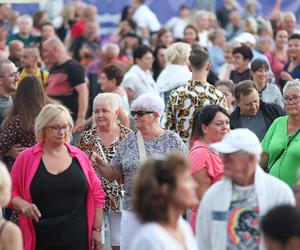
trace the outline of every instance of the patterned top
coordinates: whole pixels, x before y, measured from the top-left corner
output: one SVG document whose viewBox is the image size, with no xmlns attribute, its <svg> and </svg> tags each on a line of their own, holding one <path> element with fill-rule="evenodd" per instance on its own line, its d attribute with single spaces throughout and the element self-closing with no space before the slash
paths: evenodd
<svg viewBox="0 0 300 250">
<path fill-rule="evenodd" d="M 219 104 L 227 109 L 226 99 L 222 93 L 209 83 L 203 83 L 191 80 L 185 85 L 178 88 L 171 92 L 166 112 L 166 128 L 174 131 L 178 133 L 184 142 L 187 142 L 190 136 L 193 120 L 195 113 L 201 110 L 204 106 L 209 105 L 214 105 Z"/>
<path fill-rule="evenodd" d="M 127 128 L 120 124 L 121 130 L 119 135 L 112 143 L 107 150 L 100 138 L 97 134 L 96 128 L 93 128 L 82 133 L 80 138 L 77 143 L 77 147 L 86 153 L 87 153 L 90 158 L 94 152 L 98 154 L 103 157 L 101 153 L 100 144 L 102 148 L 105 155 L 106 159 L 110 162 L 119 144 L 123 139 L 131 130 Z M 110 181 L 102 177 L 99 172 L 98 169 L 94 168 L 96 174 L 101 180 L 102 185 L 104 190 L 106 194 L 104 209 L 106 211 L 121 212 L 120 195 L 121 195 L 122 187 L 120 183 L 115 181 Z"/>
<path fill-rule="evenodd" d="M 115 153 L 112 161 L 112 165 L 120 169 L 124 173 L 125 179 L 124 185 L 125 189 L 125 196 L 124 209 L 128 210 L 132 210 L 132 182 L 136 172 L 140 165 L 136 132 L 131 132 L 124 139 L 120 144 Z M 159 155 L 163 156 L 168 153 L 174 151 L 178 151 L 187 154 L 188 150 L 186 146 L 181 139 L 176 133 L 169 130 L 166 130 L 162 135 L 153 139 L 144 140 L 145 149 L 147 156 L 154 155 Z"/>
<path fill-rule="evenodd" d="M 34 133 L 24 131 L 20 126 L 20 119 L 18 115 L 12 117 L 10 121 L 7 124 L 1 131 L 0 136 L 0 153 L 2 154 L 6 153 L 10 150 L 12 146 L 16 144 L 20 144 L 21 147 L 30 147 L 36 144 L 35 137 Z M 2 157 L 5 162 L 7 165 L 9 172 L 15 160 L 15 159 L 11 157 Z"/>
</svg>

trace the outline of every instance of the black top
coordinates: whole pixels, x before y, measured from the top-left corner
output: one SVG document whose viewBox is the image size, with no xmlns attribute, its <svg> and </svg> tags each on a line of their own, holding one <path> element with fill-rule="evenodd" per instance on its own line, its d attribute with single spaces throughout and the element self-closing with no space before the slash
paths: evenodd
<svg viewBox="0 0 300 250">
<path fill-rule="evenodd" d="M 70 110 L 73 118 L 75 120 L 77 119 L 78 103 L 78 95 L 75 89 L 75 87 L 85 82 L 85 78 L 84 71 L 83 67 L 74 59 L 70 59 L 60 65 L 54 66 L 50 69 L 48 81 L 47 91 L 47 95 L 50 97 L 58 100 Z"/>
<path fill-rule="evenodd" d="M 238 84 L 240 81 L 249 80 L 251 79 L 250 69 L 248 67 L 246 70 L 241 73 L 240 73 L 235 70 L 231 71 L 230 76 L 229 78 L 236 84 Z"/>
<path fill-rule="evenodd" d="M 41 217 L 38 223 L 33 222 L 37 238 L 36 250 L 60 249 L 69 250 L 88 250 L 88 236 L 87 219 L 86 200 L 88 185 L 86 178 L 76 158 L 73 158 L 71 165 L 64 172 L 55 175 L 48 172 L 42 160 L 33 178 L 30 186 L 30 190 L 32 198 L 32 202 L 36 205 L 41 213 Z"/>
</svg>

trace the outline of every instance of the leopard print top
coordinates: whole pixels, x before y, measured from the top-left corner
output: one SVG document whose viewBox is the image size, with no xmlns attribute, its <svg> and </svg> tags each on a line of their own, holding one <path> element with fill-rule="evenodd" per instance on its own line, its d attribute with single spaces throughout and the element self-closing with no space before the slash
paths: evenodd
<svg viewBox="0 0 300 250">
<path fill-rule="evenodd" d="M 82 133 L 80 138 L 77 143 L 77 147 L 86 153 L 87 153 L 90 158 L 94 152 L 101 156 L 101 151 L 99 147 L 99 143 L 101 145 L 106 158 L 110 162 L 119 144 L 123 139 L 131 130 L 127 128 L 120 124 L 121 130 L 119 135 L 108 148 L 107 150 L 101 140 L 97 134 L 96 128 L 93 128 Z M 106 194 L 104 209 L 105 212 L 109 211 L 114 212 L 121 212 L 122 208 L 122 204 L 120 204 L 121 192 L 123 187 L 122 180 L 114 181 L 110 181 L 101 176 L 98 170 L 94 167 L 96 174 L 101 180 L 103 188 Z"/>
</svg>

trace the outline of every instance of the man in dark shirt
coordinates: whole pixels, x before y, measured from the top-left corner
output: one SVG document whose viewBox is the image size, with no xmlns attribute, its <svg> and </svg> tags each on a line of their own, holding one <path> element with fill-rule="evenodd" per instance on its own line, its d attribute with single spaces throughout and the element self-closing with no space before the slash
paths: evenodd
<svg viewBox="0 0 300 250">
<path fill-rule="evenodd" d="M 49 73 L 48 83 L 46 91 L 47 95 L 62 102 L 65 106 L 69 108 L 72 114 L 75 124 L 74 132 L 81 132 L 84 128 L 85 121 L 88 104 L 88 91 L 87 84 L 84 79 L 84 70 L 77 61 L 71 58 L 68 54 L 63 43 L 62 43 L 58 37 L 52 37 L 43 43 L 43 54 L 45 63 L 52 66 Z"/>
<path fill-rule="evenodd" d="M 231 128 L 235 129 L 238 128 L 247 128 L 254 132 L 261 141 L 268 129 L 272 123 L 277 117 L 285 115 L 285 113 L 282 108 L 278 105 L 271 103 L 266 103 L 260 100 L 258 91 L 255 89 L 254 84 L 251 80 L 246 80 L 239 83 L 235 88 L 235 95 L 237 102 L 237 107 L 230 116 Z"/>
</svg>

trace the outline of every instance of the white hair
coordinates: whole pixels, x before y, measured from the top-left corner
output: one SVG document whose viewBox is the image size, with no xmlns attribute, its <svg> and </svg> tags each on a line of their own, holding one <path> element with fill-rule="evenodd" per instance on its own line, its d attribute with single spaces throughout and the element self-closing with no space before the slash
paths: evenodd
<svg viewBox="0 0 300 250">
<path fill-rule="evenodd" d="M 298 79 L 293 79 L 295 80 L 288 81 L 284 87 L 283 89 L 283 93 L 284 95 L 286 91 L 291 89 L 300 91 L 300 80 Z"/>
<path fill-rule="evenodd" d="M 178 64 L 183 62 L 187 62 L 185 63 L 188 64 L 188 58 L 190 54 L 191 50 L 191 46 L 186 43 L 182 42 L 178 42 L 174 43 L 167 48 L 165 52 L 165 56 L 168 63 L 173 64 Z"/>
<path fill-rule="evenodd" d="M 0 163 L 0 209 L 8 204 L 9 200 L 10 200 L 11 188 L 11 178 L 9 173 L 5 165 L 1 162 Z"/>
<path fill-rule="evenodd" d="M 93 105 L 93 109 L 95 109 L 96 105 L 107 104 L 109 105 L 110 109 L 112 109 L 114 111 L 118 110 L 120 106 L 120 98 L 118 94 L 114 93 L 100 93 L 94 98 Z"/>
<path fill-rule="evenodd" d="M 29 21 L 31 26 L 33 25 L 33 20 L 31 16 L 29 15 L 22 15 L 18 17 L 17 22 L 18 24 L 23 21 L 26 20 L 28 20 Z"/>
<path fill-rule="evenodd" d="M 120 49 L 118 45 L 113 43 L 106 43 L 108 44 L 104 44 L 102 47 L 102 51 L 103 53 L 107 53 L 107 52 L 109 48 L 113 49 L 116 54 L 119 55 L 120 51 Z"/>
<path fill-rule="evenodd" d="M 137 97 L 133 102 L 131 106 L 131 110 L 135 110 L 142 109 L 146 111 L 151 111 L 159 113 L 159 115 L 162 115 L 164 111 L 165 107 L 164 101 L 159 96 L 154 94 L 146 93 L 147 94 L 142 94 Z"/>
</svg>

